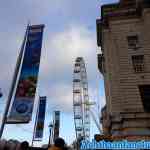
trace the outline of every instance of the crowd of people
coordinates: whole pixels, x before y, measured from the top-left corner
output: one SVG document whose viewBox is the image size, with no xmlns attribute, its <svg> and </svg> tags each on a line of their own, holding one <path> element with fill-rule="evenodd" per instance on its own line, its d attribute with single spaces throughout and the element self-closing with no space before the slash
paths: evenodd
<svg viewBox="0 0 150 150">
<path fill-rule="evenodd" d="M 62 138 L 57 138 L 54 143 L 55 144 L 51 146 L 47 149 L 50 150 L 68 150 L 68 149 L 65 142 Z"/>
<path fill-rule="evenodd" d="M 1 140 L 0 143 L 0 150 L 28 150 L 29 148 L 29 143 L 26 141 L 20 143 L 20 142 L 13 140 L 8 141 L 4 140 Z"/>
<path fill-rule="evenodd" d="M 54 144 L 50 146 L 46 146 L 48 147 L 44 149 L 45 148 L 42 148 L 30 147 L 28 142 L 26 141 L 20 143 L 20 142 L 12 140 L 9 141 L 3 140 L 0 141 L 0 150 L 68 150 L 68 149 L 65 142 L 62 138 L 57 138 L 54 142 Z"/>
</svg>

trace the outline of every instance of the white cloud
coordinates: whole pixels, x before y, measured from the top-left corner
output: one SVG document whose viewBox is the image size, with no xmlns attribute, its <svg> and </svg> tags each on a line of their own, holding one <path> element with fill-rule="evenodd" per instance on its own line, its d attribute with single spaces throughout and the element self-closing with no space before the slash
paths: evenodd
<svg viewBox="0 0 150 150">
<path fill-rule="evenodd" d="M 86 59 L 92 60 L 92 56 L 94 56 L 96 51 L 95 35 L 89 30 L 84 26 L 78 25 L 72 25 L 67 28 L 62 32 L 57 33 L 48 39 L 45 44 L 46 44 L 45 49 L 46 47 L 46 52 L 44 56 L 43 63 L 43 71 L 52 70 L 52 71 L 57 70 L 58 72 L 63 70 L 67 67 L 68 67 L 72 66 L 74 62 L 76 57 L 81 56 L 82 56 Z"/>
<path fill-rule="evenodd" d="M 72 87 L 69 85 L 64 85 L 58 84 L 60 85 L 52 85 L 54 86 L 50 88 L 47 96 L 48 96 L 49 110 L 53 111 L 55 110 L 59 110 L 63 112 L 69 112 L 69 113 L 73 111 L 73 104 L 72 91 Z"/>
<path fill-rule="evenodd" d="M 98 79 L 97 77 L 98 73 L 97 70 L 97 66 L 96 66 L 92 64 L 96 64 L 96 52 L 95 35 L 89 29 L 84 26 L 75 25 L 71 25 L 62 32 L 59 32 L 52 36 L 44 42 L 41 64 L 39 88 L 42 95 L 47 95 L 49 100 L 50 105 L 56 108 L 59 108 L 66 112 L 68 112 L 72 111 L 72 100 L 73 102 L 72 94 L 72 90 L 73 70 L 74 64 L 76 57 L 80 56 L 84 57 L 87 68 L 88 78 L 90 80 L 94 83 L 96 83 Z M 89 86 L 91 86 L 90 83 Z M 95 87 L 90 87 L 93 88 Z"/>
</svg>

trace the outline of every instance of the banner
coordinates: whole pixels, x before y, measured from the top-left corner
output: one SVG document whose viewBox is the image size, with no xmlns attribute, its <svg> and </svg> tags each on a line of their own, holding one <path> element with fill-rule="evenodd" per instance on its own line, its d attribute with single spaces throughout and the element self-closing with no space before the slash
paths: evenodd
<svg viewBox="0 0 150 150">
<path fill-rule="evenodd" d="M 33 107 L 36 89 L 38 76 L 39 70 L 40 58 L 41 54 L 42 40 L 44 25 L 31 25 L 33 26 L 28 26 L 27 31 L 27 36 L 25 45 L 24 50 L 24 54 L 22 60 L 22 64 L 20 70 L 20 74 L 17 85 L 16 84 L 16 89 L 15 93 L 14 100 L 10 109 L 10 112 L 7 119 L 7 123 L 27 123 L 31 120 Z"/>
<path fill-rule="evenodd" d="M 60 111 L 55 111 L 54 114 L 54 140 L 59 137 L 59 133 L 60 123 Z"/>
<path fill-rule="evenodd" d="M 40 99 L 37 113 L 36 120 L 35 131 L 34 132 L 33 141 L 41 141 L 43 136 L 44 123 L 45 117 L 46 103 L 46 97 L 40 97 Z"/>
</svg>

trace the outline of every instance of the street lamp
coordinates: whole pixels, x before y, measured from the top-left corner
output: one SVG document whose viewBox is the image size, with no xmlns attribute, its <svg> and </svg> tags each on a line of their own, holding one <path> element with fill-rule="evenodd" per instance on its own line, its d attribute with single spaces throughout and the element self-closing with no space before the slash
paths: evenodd
<svg viewBox="0 0 150 150">
<path fill-rule="evenodd" d="M 51 124 L 53 123 L 49 124 L 48 128 L 49 126 L 49 138 L 48 147 L 50 147 L 51 143 L 52 134 L 53 124 Z"/>
</svg>

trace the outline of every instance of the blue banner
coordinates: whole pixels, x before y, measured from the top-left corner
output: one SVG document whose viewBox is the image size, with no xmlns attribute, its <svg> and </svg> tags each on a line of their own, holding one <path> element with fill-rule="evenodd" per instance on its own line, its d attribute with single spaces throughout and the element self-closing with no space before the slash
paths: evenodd
<svg viewBox="0 0 150 150">
<path fill-rule="evenodd" d="M 24 54 L 22 60 L 22 65 L 20 69 L 20 74 L 18 82 L 16 88 L 14 100 L 11 107 L 9 115 L 7 119 L 7 123 L 27 123 L 31 120 L 32 116 L 33 107 L 36 90 L 38 75 L 39 71 L 40 59 L 41 54 L 42 40 L 44 25 L 31 25 L 33 26 L 28 26 L 27 31 L 27 36 L 24 49 Z"/>
<path fill-rule="evenodd" d="M 59 136 L 60 120 L 60 111 L 54 111 L 54 140 L 58 138 Z"/>
<path fill-rule="evenodd" d="M 34 138 L 33 139 L 34 141 L 39 140 L 37 141 L 42 140 L 43 135 L 44 123 L 45 117 L 46 103 L 46 97 L 40 97 L 39 105 L 36 118 L 36 124 L 34 134 Z"/>
</svg>

